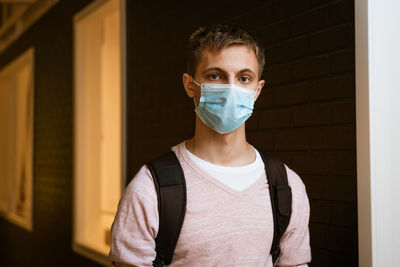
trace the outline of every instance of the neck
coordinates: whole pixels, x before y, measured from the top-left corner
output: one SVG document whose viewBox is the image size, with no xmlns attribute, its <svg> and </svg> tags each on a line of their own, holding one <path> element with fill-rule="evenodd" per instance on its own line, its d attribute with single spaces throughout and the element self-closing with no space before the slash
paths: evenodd
<svg viewBox="0 0 400 267">
<path fill-rule="evenodd" d="M 220 134 L 211 129 L 207 126 L 196 115 L 196 125 L 195 136 L 185 144 L 188 150 L 197 156 L 213 164 L 227 166 L 240 166 L 249 164 L 255 160 L 255 153 L 251 146 L 247 143 L 245 133 L 245 126 L 244 124 L 234 131 L 227 134 Z"/>
</svg>

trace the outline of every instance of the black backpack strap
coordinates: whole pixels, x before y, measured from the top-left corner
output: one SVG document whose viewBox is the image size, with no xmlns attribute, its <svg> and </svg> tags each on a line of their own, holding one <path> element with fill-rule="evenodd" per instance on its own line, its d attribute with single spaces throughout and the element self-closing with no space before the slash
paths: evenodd
<svg viewBox="0 0 400 267">
<path fill-rule="evenodd" d="M 150 161 L 147 165 L 152 175 L 156 188 L 158 201 L 159 221 L 159 227 L 157 236 L 155 240 L 156 244 L 156 258 L 153 263 L 153 266 L 169 265 L 171 263 L 173 255 L 180 233 L 183 224 L 186 208 L 186 186 L 183 171 L 179 162 L 174 152 L 171 151 L 155 159 Z"/>
<path fill-rule="evenodd" d="M 286 168 L 283 163 L 273 158 L 264 152 L 260 152 L 261 156 L 265 164 L 266 174 L 269 184 L 269 190 L 271 201 L 274 225 L 274 235 L 270 253 L 271 253 L 274 266 L 280 255 L 280 240 L 288 225 L 290 220 L 292 209 L 291 210 L 292 196 L 291 189 L 288 183 Z"/>
</svg>

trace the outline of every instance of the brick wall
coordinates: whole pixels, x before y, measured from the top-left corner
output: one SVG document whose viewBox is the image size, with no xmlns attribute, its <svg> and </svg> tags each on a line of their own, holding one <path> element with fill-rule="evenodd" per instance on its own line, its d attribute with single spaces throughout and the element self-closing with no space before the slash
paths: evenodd
<svg viewBox="0 0 400 267">
<path fill-rule="evenodd" d="M 223 22 L 233 22 L 244 26 L 255 32 L 266 48 L 267 65 L 263 77 L 268 82 L 256 104 L 254 115 L 247 122 L 247 139 L 258 148 L 269 151 L 285 162 L 300 175 L 306 185 L 311 205 L 311 218 L 310 225 L 313 260 L 311 266 L 357 266 L 357 234 L 355 136 L 354 35 L 354 4 L 352 0 L 326 1 L 322 0 L 232 1 L 128 1 L 128 180 L 130 180 L 142 164 L 179 142 L 192 137 L 194 126 L 193 102 L 185 95 L 180 76 L 185 72 L 187 39 L 188 35 L 199 26 Z"/>
<path fill-rule="evenodd" d="M 42 266 L 82 266 L 93 267 L 98 265 L 72 252 L 72 213 L 73 147 L 73 91 L 72 62 L 73 52 L 72 48 L 73 20 L 73 15 L 91 1 L 67 1 L 61 0 L 57 5 L 4 52 L 0 56 L 0 69 L 31 46 L 35 46 L 34 101 L 34 197 L 33 232 L 28 232 L 0 218 L 0 266 L 9 267 Z"/>
<path fill-rule="evenodd" d="M 194 123 L 193 104 L 184 91 L 181 80 L 186 64 L 187 37 L 198 26 L 222 22 L 235 22 L 252 29 L 266 46 L 267 64 L 263 77 L 267 84 L 256 104 L 256 111 L 247 124 L 249 141 L 257 147 L 271 152 L 300 174 L 307 187 L 311 205 L 311 240 L 313 256 L 312 266 L 357 266 L 357 235 L 355 157 L 354 44 L 353 1 L 294 0 L 204 1 L 128 1 L 127 19 L 128 111 L 128 181 L 143 163 L 193 135 Z M 0 56 L 0 68 L 31 46 L 35 45 L 34 190 L 34 232 L 30 234 L 0 218 L 0 266 L 99 266 L 71 251 L 72 232 L 73 104 L 72 49 L 72 16 L 90 1 L 61 1 L 56 6 Z"/>
</svg>

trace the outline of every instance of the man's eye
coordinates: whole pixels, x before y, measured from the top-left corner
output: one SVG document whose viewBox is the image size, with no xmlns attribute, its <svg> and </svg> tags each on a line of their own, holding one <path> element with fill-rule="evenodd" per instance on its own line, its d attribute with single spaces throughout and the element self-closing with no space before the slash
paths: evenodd
<svg viewBox="0 0 400 267">
<path fill-rule="evenodd" d="M 209 77 L 211 80 L 217 80 L 221 77 L 217 74 L 210 74 Z"/>
<path fill-rule="evenodd" d="M 250 78 L 246 76 L 242 76 L 244 77 L 240 77 L 240 82 L 245 83 L 246 83 L 250 82 Z"/>
</svg>

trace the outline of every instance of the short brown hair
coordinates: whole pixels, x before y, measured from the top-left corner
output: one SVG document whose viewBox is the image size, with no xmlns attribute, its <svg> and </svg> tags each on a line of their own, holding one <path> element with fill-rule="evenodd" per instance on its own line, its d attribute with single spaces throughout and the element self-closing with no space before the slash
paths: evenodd
<svg viewBox="0 0 400 267">
<path fill-rule="evenodd" d="M 194 76 L 198 64 L 204 50 L 207 49 L 212 49 L 216 51 L 219 51 L 232 45 L 243 45 L 247 46 L 253 50 L 257 58 L 259 71 L 259 78 L 261 78 L 265 62 L 264 50 L 258 43 L 255 38 L 251 36 L 249 32 L 244 29 L 237 26 L 226 24 L 220 24 L 207 27 L 201 27 L 191 34 L 189 39 L 188 54 L 188 63 L 187 68 L 190 75 Z"/>
</svg>

